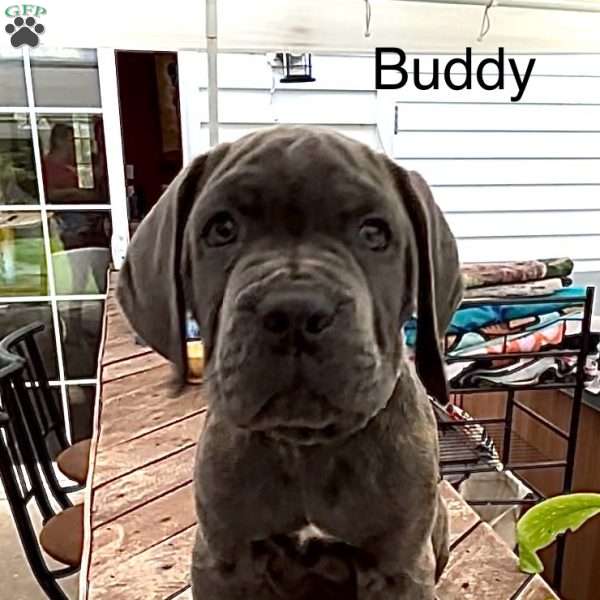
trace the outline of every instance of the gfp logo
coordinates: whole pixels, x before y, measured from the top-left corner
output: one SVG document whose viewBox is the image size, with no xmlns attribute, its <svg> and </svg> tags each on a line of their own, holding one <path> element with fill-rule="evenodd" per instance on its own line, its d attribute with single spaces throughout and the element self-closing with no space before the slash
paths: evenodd
<svg viewBox="0 0 600 600">
<path fill-rule="evenodd" d="M 48 13 L 44 7 L 35 5 L 24 4 L 22 5 L 12 5 L 6 8 L 5 15 L 13 21 L 5 26 L 5 30 L 10 36 L 11 45 L 16 48 L 26 45 L 32 47 L 36 47 L 39 43 L 39 35 L 43 34 L 45 30 L 45 26 L 38 22 L 38 18 Z"/>
</svg>

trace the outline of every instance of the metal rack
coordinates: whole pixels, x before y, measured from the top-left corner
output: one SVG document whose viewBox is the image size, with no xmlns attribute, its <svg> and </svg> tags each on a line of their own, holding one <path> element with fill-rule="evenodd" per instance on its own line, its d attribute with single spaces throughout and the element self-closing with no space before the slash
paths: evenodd
<svg viewBox="0 0 600 600">
<path fill-rule="evenodd" d="M 447 356 L 446 363 L 486 361 L 504 359 L 572 356 L 577 357 L 573 381 L 547 381 L 543 383 L 527 385 L 485 385 L 469 387 L 450 387 L 450 394 L 506 393 L 505 417 L 464 420 L 451 420 L 441 406 L 433 403 L 437 413 L 440 444 L 440 461 L 442 476 L 467 478 L 472 473 L 508 469 L 533 492 L 533 497 L 525 499 L 483 499 L 472 501 L 472 505 L 529 505 L 537 503 L 546 496 L 525 479 L 521 473 L 531 469 L 563 469 L 563 479 L 562 494 L 572 490 L 574 463 L 580 412 L 585 380 L 585 367 L 590 348 L 590 328 L 594 298 L 594 287 L 588 287 L 584 295 L 570 298 L 534 297 L 511 299 L 503 298 L 464 300 L 460 309 L 482 306 L 499 305 L 551 304 L 572 307 L 583 307 L 580 342 L 577 348 L 530 352 L 481 354 L 461 357 Z M 517 391 L 567 389 L 574 391 L 568 432 L 564 430 L 518 400 L 515 396 Z M 564 455 L 558 461 L 545 456 L 514 430 L 513 425 L 516 411 L 521 411 L 567 443 Z M 557 544 L 553 584 L 556 589 L 560 590 L 565 539 L 562 535 Z M 494 442 L 494 448 L 482 444 L 484 430 Z"/>
</svg>

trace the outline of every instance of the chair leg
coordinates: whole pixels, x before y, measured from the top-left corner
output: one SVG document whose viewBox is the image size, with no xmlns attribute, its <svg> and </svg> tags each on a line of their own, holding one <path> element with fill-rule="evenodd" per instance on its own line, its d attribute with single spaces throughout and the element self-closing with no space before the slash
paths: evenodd
<svg viewBox="0 0 600 600">
<path fill-rule="evenodd" d="M 31 465 L 39 463 L 54 497 L 62 509 L 70 508 L 72 504 L 58 482 L 54 469 L 46 452 L 36 451 L 38 456 L 34 455 L 29 444 L 23 444 L 21 450 L 24 455 L 24 459 Z M 8 400 L 13 403 L 13 414 L 21 421 L 20 426 L 21 431 L 38 427 L 37 420 L 32 407 L 26 402 L 17 403 L 11 396 Z M 35 467 L 29 474 L 32 480 L 31 485 L 37 490 L 35 495 L 44 517 L 45 522 L 53 513 L 46 497 L 43 484 Z M 15 388 L 23 394 L 24 384 L 19 381 L 14 383 Z M 38 439 L 42 439 L 41 433 L 38 432 Z M 36 442 L 32 439 L 33 445 Z"/>
<path fill-rule="evenodd" d="M 20 500 L 20 492 L 14 476 L 11 458 L 0 436 L 0 475 L 24 552 L 34 576 L 38 583 L 50 600 L 69 600 L 64 592 L 52 576 L 47 567 L 41 553 L 36 534 L 32 527 L 29 515 L 24 501 Z"/>
<path fill-rule="evenodd" d="M 54 468 L 51 464 L 43 463 L 41 466 L 46 476 L 46 479 L 54 497 L 63 510 L 72 507 L 73 505 L 67 494 L 71 492 L 71 489 L 63 488 L 58 481 Z"/>
</svg>

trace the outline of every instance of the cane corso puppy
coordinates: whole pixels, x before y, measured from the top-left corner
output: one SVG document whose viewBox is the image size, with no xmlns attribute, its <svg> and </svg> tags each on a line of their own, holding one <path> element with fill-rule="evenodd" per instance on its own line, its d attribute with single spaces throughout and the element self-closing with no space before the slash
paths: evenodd
<svg viewBox="0 0 600 600">
<path fill-rule="evenodd" d="M 436 426 L 428 394 L 444 402 L 448 396 L 439 342 L 462 295 L 456 243 L 424 180 L 362 144 L 328 130 L 304 127 L 274 127 L 219 146 L 197 158 L 179 174 L 135 233 L 120 275 L 119 300 L 134 329 L 185 376 L 185 311 L 190 308 L 202 331 L 206 360 L 204 389 L 209 409 L 199 440 L 194 476 L 199 525 L 192 563 L 192 586 L 195 600 L 433 600 L 435 583 L 448 559 L 446 510 L 440 498 Z M 401 325 L 417 313 L 418 333 L 414 364 L 406 357 Z"/>
</svg>

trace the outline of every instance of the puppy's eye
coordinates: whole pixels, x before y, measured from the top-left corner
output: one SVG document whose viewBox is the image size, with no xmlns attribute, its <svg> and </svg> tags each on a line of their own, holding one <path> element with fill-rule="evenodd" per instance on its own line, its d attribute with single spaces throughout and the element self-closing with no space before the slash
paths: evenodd
<svg viewBox="0 0 600 600">
<path fill-rule="evenodd" d="M 237 239 L 238 227 L 232 216 L 226 212 L 221 212 L 214 215 L 206 225 L 202 234 L 208 246 L 214 247 L 226 245 L 232 243 Z"/>
<path fill-rule="evenodd" d="M 388 224 L 384 220 L 377 218 L 369 218 L 362 223 L 359 233 L 362 240 L 372 251 L 382 251 L 386 249 L 391 239 L 391 231 Z"/>
</svg>

